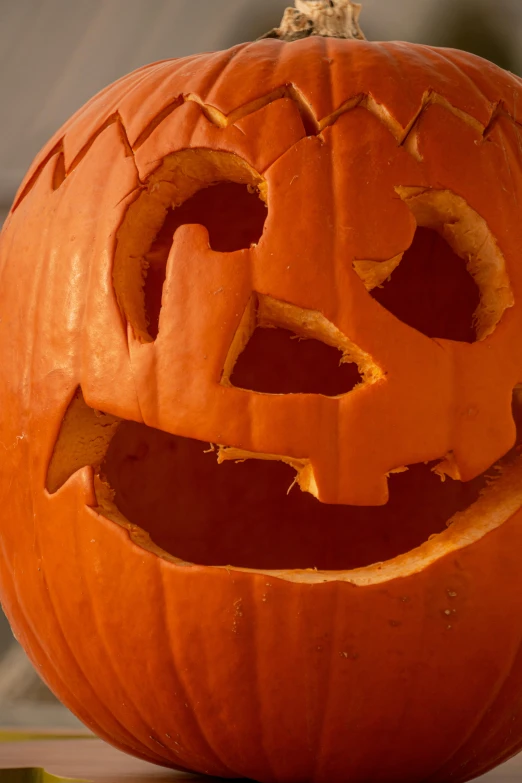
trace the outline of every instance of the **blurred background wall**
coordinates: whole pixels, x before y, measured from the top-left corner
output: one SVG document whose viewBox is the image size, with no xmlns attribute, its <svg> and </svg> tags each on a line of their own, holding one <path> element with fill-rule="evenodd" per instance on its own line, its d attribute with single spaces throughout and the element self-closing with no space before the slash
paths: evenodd
<svg viewBox="0 0 522 783">
<path fill-rule="evenodd" d="M 245 40 L 251 40 L 277 24 L 288 1 L 284 0 L 0 0 L 0 103 L 2 115 L 2 142 L 0 146 L 0 209 L 9 205 L 19 182 L 36 152 L 63 122 L 90 97 L 113 80 L 146 63 L 170 57 L 180 57 L 194 52 L 224 48 Z M 522 0 L 363 0 L 362 23 L 368 37 L 374 40 L 402 39 L 435 45 L 461 47 L 490 58 L 511 70 L 522 72 Z"/>
<path fill-rule="evenodd" d="M 107 84 L 145 63 L 200 51 L 220 49 L 255 38 L 277 25 L 289 0 L 0 0 L 0 226 L 26 169 L 41 146 L 78 107 Z M 420 43 L 466 49 L 494 61 L 506 68 L 522 75 L 522 0 L 361 0 L 363 7 L 361 21 L 367 37 L 374 40 L 402 39 Z M 10 633 L 6 620 L 0 614 L 0 725 L 62 726 L 75 724 L 72 716 L 58 704 L 36 676 Z"/>
</svg>

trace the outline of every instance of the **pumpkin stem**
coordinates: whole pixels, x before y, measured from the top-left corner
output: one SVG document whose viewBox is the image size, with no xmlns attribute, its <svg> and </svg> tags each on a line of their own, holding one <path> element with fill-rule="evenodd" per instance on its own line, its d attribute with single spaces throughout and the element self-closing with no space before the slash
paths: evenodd
<svg viewBox="0 0 522 783">
<path fill-rule="evenodd" d="M 290 42 L 314 35 L 347 39 L 366 40 L 358 22 L 361 9 L 360 3 L 355 3 L 350 0 L 294 0 L 296 8 L 286 8 L 280 26 L 265 34 L 260 38 L 276 38 L 283 41 Z"/>
</svg>

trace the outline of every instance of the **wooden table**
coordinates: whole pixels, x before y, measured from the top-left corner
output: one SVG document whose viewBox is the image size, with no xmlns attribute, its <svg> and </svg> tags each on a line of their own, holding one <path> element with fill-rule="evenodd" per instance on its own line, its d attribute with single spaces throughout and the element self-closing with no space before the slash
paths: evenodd
<svg viewBox="0 0 522 783">
<path fill-rule="evenodd" d="M 98 740 L 90 737 L 78 738 L 71 734 L 67 739 L 32 736 L 0 731 L 0 783 L 58 783 L 63 778 L 77 778 L 95 783 L 178 783 L 182 781 L 203 782 L 211 779 L 185 773 L 170 771 L 129 757 Z M 522 754 L 479 779 L 485 783 L 522 783 Z"/>
<path fill-rule="evenodd" d="M 177 783 L 189 780 L 196 783 L 205 779 L 185 773 L 172 771 L 136 759 L 120 752 L 103 742 L 87 735 L 83 737 L 71 733 L 64 739 L 52 734 L 39 734 L 0 731 L 0 783 L 57 783 L 64 778 L 77 778 L 94 783 Z"/>
</svg>

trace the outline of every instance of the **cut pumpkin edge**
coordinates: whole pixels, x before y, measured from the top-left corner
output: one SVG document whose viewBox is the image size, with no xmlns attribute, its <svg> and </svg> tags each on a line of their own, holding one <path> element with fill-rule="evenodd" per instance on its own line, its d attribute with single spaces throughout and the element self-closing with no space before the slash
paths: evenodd
<svg viewBox="0 0 522 783">
<path fill-rule="evenodd" d="M 156 545 L 146 531 L 127 520 L 114 503 L 113 491 L 107 482 L 90 466 L 81 469 L 71 476 L 67 484 L 82 476 L 83 484 L 86 478 L 93 488 L 93 503 L 88 505 L 89 512 L 116 524 L 127 533 L 132 543 L 176 568 L 219 569 L 228 572 L 245 572 L 297 583 L 314 584 L 330 582 L 345 582 L 359 587 L 380 584 L 419 573 L 446 556 L 470 546 L 511 519 L 522 507 L 522 454 L 506 467 L 491 466 L 491 479 L 478 499 L 466 509 L 455 514 L 447 521 L 447 530 L 431 536 L 421 545 L 392 559 L 353 569 L 340 571 L 312 569 L 256 569 L 229 564 L 201 565 L 177 558 Z"/>
</svg>

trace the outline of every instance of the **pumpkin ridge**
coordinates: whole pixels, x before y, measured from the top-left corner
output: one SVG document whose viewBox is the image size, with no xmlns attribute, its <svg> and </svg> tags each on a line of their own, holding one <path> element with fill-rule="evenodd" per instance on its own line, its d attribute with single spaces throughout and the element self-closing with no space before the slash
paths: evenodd
<svg viewBox="0 0 522 783">
<path fill-rule="evenodd" d="M 342 646 L 338 639 L 338 625 L 339 615 L 343 609 L 339 594 L 339 583 L 334 585 L 332 606 L 329 614 L 330 618 L 331 638 L 329 641 L 327 672 L 325 679 L 325 690 L 322 714 L 317 726 L 317 735 L 315 739 L 314 746 L 317 750 L 315 754 L 315 762 L 313 765 L 313 775 L 311 779 L 316 780 L 320 780 L 321 765 L 324 764 L 324 756 L 328 756 L 324 751 L 324 746 L 327 744 L 328 736 L 327 728 L 328 724 L 328 709 L 332 700 L 332 693 L 335 689 L 335 672 L 334 657 L 336 653 Z"/>
<path fill-rule="evenodd" d="M 165 582 L 163 569 L 161 568 L 156 571 L 158 578 L 160 601 L 160 612 L 165 618 L 165 622 L 166 634 L 170 652 L 168 659 L 173 678 L 178 683 L 181 694 L 181 702 L 188 703 L 192 697 L 183 679 L 183 667 L 177 663 L 177 650 L 167 613 L 167 606 Z M 187 719 L 193 718 L 192 723 L 201 738 L 201 743 L 210 753 L 214 758 L 217 764 L 221 766 L 225 774 L 234 776 L 234 773 L 220 756 L 207 737 L 202 725 L 202 721 L 197 719 L 197 717 L 188 712 Z M 190 755 L 200 763 L 208 764 L 205 756 L 193 749 L 187 749 L 185 756 Z"/>
<path fill-rule="evenodd" d="M 54 618 L 58 632 L 62 639 L 62 644 L 68 652 L 76 669 L 81 675 L 87 687 L 90 691 L 94 692 L 95 688 L 88 677 L 85 674 L 85 669 L 81 664 L 74 652 L 72 647 L 68 642 L 66 634 L 56 608 L 44 569 L 43 572 L 43 581 L 46 587 L 46 591 L 47 599 L 51 609 L 51 613 Z M 124 743 L 130 752 L 137 752 L 145 758 L 157 755 L 149 748 L 138 739 L 112 714 L 110 709 L 101 701 L 102 711 L 115 721 L 122 732 L 132 741 L 128 743 Z M 57 668 L 53 665 L 52 657 L 46 652 L 42 650 L 56 674 L 58 672 Z M 82 715 L 81 702 L 77 712 Z M 139 744 L 139 750 L 136 749 L 132 742 Z M 38 640 L 35 635 L 35 640 L 38 645 Z M 110 735 L 109 729 L 106 735 Z M 162 759 L 158 755 L 157 759 Z M 102 727 L 101 732 L 105 731 Z M 95 722 L 98 723 L 98 717 Z M 67 687 L 65 683 L 62 684 Z"/>
<path fill-rule="evenodd" d="M 60 673 L 58 666 L 54 665 L 52 658 L 44 649 L 39 640 L 37 633 L 33 628 L 30 617 L 24 610 L 15 584 L 13 583 L 17 599 L 23 616 L 26 621 L 25 636 L 31 638 L 29 650 L 38 649 L 40 656 L 44 657 L 49 667 L 53 672 L 54 678 L 42 673 L 42 668 L 37 659 L 29 651 L 28 654 L 31 661 L 49 687 L 56 688 L 57 681 L 61 690 L 66 692 L 72 710 L 78 716 L 83 715 L 82 704 Z M 97 733 L 109 741 L 115 735 L 107 728 L 102 728 L 98 717 L 90 719 L 90 729 L 95 723 Z M 100 705 L 104 713 L 109 713 L 109 717 L 116 721 L 125 735 L 134 739 L 128 730 L 116 719 L 104 704 Z M 118 741 L 123 749 L 130 754 L 137 754 L 131 744 L 118 737 Z M 83 676 L 83 670 L 71 651 L 71 656 L 79 671 Z M 84 678 L 88 688 L 92 689 L 90 682 Z M 147 756 L 138 753 L 142 759 L 147 759 Z M 63 637 L 64 644 L 67 645 L 67 639 Z M 47 587 L 47 582 L 44 575 L 44 581 Z M 86 718 L 84 722 L 88 725 Z"/>
<path fill-rule="evenodd" d="M 443 770 L 447 767 L 473 737 L 480 728 L 485 718 L 491 711 L 497 699 L 504 689 L 513 672 L 514 665 L 522 650 L 522 629 L 518 643 L 513 653 L 510 665 L 499 675 L 499 682 L 497 688 L 493 691 L 489 700 L 485 702 L 477 718 L 476 722 L 470 729 L 468 733 L 452 752 L 444 761 L 427 779 L 426 783 L 430 783 Z M 472 777 L 482 774 L 479 770 Z"/>
<path fill-rule="evenodd" d="M 139 752 L 145 755 L 149 754 L 152 758 L 156 757 L 160 762 L 162 757 L 152 744 L 145 743 L 144 739 L 156 741 L 151 735 L 152 726 L 133 699 L 131 693 L 114 660 L 111 650 L 99 621 L 99 612 L 88 579 L 84 579 L 85 583 L 85 590 L 84 601 L 87 607 L 87 612 L 90 616 L 92 625 L 97 631 L 99 642 L 98 652 L 104 653 L 105 661 L 100 660 L 100 665 L 107 669 L 111 674 L 111 681 L 116 683 L 116 692 L 124 698 L 126 707 L 130 707 L 135 717 L 137 723 L 142 725 L 143 731 L 138 740 L 134 735 L 133 740 L 139 744 L 140 748 Z M 80 554 L 77 561 L 80 574 L 85 574 L 84 559 L 81 555 L 82 550 L 77 528 L 73 528 L 74 543 L 78 546 Z M 58 623 L 61 630 L 61 623 L 52 599 L 52 591 L 48 588 L 49 599 Z M 170 762 L 176 763 L 177 759 L 173 753 Z M 85 668 L 77 661 L 78 668 L 83 672 Z M 165 750 L 170 751 L 170 749 L 164 746 Z"/>
<path fill-rule="evenodd" d="M 41 528 L 35 528 L 34 539 L 34 548 L 40 563 L 39 569 L 41 574 L 41 578 L 45 588 L 42 594 L 43 603 L 49 610 L 67 657 L 80 674 L 87 688 L 91 693 L 95 693 L 95 687 L 85 673 L 67 637 L 49 585 L 49 580 L 46 573 L 46 566 L 41 539 Z M 35 347 L 41 339 L 41 334 L 36 326 L 37 318 L 36 307 L 45 278 L 42 259 L 34 268 L 34 276 L 31 289 L 28 298 L 27 311 L 32 317 L 33 327 L 30 331 L 30 337 L 28 341 L 29 358 L 28 363 L 28 376 L 34 377 L 35 370 L 36 352 Z M 61 667 L 55 665 L 52 654 L 40 643 L 29 614 L 25 612 L 22 597 L 18 595 L 17 580 L 13 580 L 14 589 L 18 598 L 18 602 L 27 620 L 27 624 L 36 644 L 40 649 L 54 671 L 57 678 L 61 680 L 59 672 Z M 103 712 L 115 721 L 126 739 L 125 745 L 128 739 L 137 741 L 141 749 L 139 751 L 145 759 L 150 750 L 140 740 L 136 740 L 128 729 L 112 715 L 106 705 L 102 704 Z M 27 385 L 23 401 L 23 407 L 30 410 L 35 388 L 31 385 Z M 54 178 L 54 172 L 46 171 L 46 174 L 52 184 Z M 128 743 L 127 748 L 133 748 L 132 741 Z M 33 186 L 37 184 L 39 178 L 35 178 Z M 34 473 L 30 468 L 31 479 Z M 67 688 L 67 684 L 63 683 L 63 687 Z M 106 731 L 109 736 L 111 731 Z"/>
</svg>

